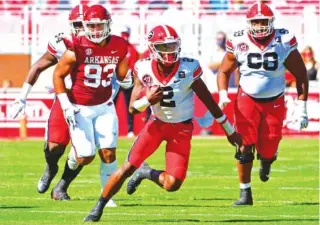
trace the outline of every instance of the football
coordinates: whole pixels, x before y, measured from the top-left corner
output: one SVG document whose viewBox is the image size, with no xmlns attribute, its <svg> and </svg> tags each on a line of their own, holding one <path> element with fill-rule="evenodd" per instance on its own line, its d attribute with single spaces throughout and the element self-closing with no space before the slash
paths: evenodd
<svg viewBox="0 0 320 225">
<path fill-rule="evenodd" d="M 147 87 L 146 88 L 146 96 L 148 97 L 149 101 L 151 104 L 152 105 L 156 104 L 157 103 L 162 99 L 163 95 L 163 93 L 161 89 L 159 91 L 159 85 L 152 85 Z"/>
</svg>

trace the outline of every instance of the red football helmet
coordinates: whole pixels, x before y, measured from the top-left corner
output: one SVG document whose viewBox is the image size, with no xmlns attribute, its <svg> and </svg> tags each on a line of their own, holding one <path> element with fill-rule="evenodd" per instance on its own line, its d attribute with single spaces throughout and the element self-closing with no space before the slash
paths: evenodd
<svg viewBox="0 0 320 225">
<path fill-rule="evenodd" d="M 129 26 L 125 25 L 124 24 L 121 28 L 120 36 L 126 40 L 129 41 L 131 33 L 131 28 Z"/>
<path fill-rule="evenodd" d="M 87 38 L 91 41 L 95 43 L 99 43 L 103 41 L 104 39 L 108 37 L 111 31 L 110 27 L 112 22 L 111 17 L 108 11 L 101 5 L 93 5 L 85 12 L 84 17 L 84 19 L 83 23 L 84 23 L 85 34 Z"/>
<path fill-rule="evenodd" d="M 87 5 L 81 4 L 76 6 L 70 11 L 69 18 L 69 23 L 71 28 L 71 32 L 72 34 L 80 36 L 80 35 L 84 35 L 84 29 L 82 21 L 83 21 L 84 12 L 89 8 Z"/>
<path fill-rule="evenodd" d="M 170 65 L 178 61 L 181 49 L 181 42 L 180 38 L 175 30 L 171 27 L 167 25 L 159 25 L 155 27 L 148 33 L 148 45 L 151 55 L 155 60 L 159 61 L 163 64 L 166 65 Z"/>
<path fill-rule="evenodd" d="M 264 3 L 259 2 L 252 5 L 249 9 L 246 16 L 248 25 L 248 33 L 253 37 L 259 39 L 263 39 L 270 35 L 273 31 L 274 27 L 273 23 L 275 18 L 273 13 L 269 6 Z M 260 22 L 262 22 L 267 21 L 263 25 L 258 22 L 260 20 L 265 20 Z"/>
</svg>

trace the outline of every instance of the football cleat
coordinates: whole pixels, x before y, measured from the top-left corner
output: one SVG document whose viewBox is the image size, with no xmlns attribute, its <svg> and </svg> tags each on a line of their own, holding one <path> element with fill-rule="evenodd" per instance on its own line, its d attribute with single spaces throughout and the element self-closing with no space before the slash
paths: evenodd
<svg viewBox="0 0 320 225">
<path fill-rule="evenodd" d="M 129 133 L 128 131 L 127 138 L 134 138 L 135 136 L 133 132 L 131 130 Z"/>
<path fill-rule="evenodd" d="M 39 193 L 44 193 L 49 189 L 51 182 L 57 173 L 58 171 L 58 165 L 52 169 L 49 169 L 49 167 L 47 163 L 46 168 L 42 176 L 38 182 L 37 189 Z"/>
<path fill-rule="evenodd" d="M 100 198 L 89 214 L 84 220 L 84 222 L 95 222 L 99 221 L 103 213 L 103 208 L 104 210 L 105 204 L 106 204 L 104 200 Z"/>
<path fill-rule="evenodd" d="M 234 205 L 232 206 L 238 206 L 253 205 L 253 201 L 252 196 L 251 188 L 247 188 L 245 189 L 240 189 L 240 196 L 239 200 L 238 200 L 232 204 Z"/>
<path fill-rule="evenodd" d="M 117 205 L 114 200 L 110 199 L 105 206 L 106 207 L 117 207 Z"/>
<path fill-rule="evenodd" d="M 271 169 L 271 164 L 272 162 L 268 160 L 260 160 L 259 176 L 261 181 L 265 182 L 269 180 L 269 177 Z"/>
<path fill-rule="evenodd" d="M 140 184 L 143 179 L 147 178 L 147 174 L 149 174 L 151 169 L 147 163 L 143 163 L 138 170 L 134 173 L 132 177 L 129 181 L 127 185 L 127 194 L 131 195 L 132 194 L 137 190 L 137 188 Z"/>
<path fill-rule="evenodd" d="M 53 189 L 51 193 L 51 198 L 54 200 L 62 200 L 60 201 L 64 200 L 68 201 L 71 200 L 70 196 L 64 191 L 63 190 L 59 190 Z"/>
</svg>

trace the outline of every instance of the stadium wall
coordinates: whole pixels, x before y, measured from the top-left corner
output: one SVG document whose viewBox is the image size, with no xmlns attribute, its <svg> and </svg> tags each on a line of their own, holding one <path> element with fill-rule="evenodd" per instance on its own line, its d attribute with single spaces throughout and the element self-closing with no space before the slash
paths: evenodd
<svg viewBox="0 0 320 225">
<path fill-rule="evenodd" d="M 31 60 L 31 55 L 27 54 L 0 54 L 0 83 L 1 83 L 5 80 L 11 80 L 13 87 L 21 87 L 28 72 L 30 68 Z"/>
<path fill-rule="evenodd" d="M 307 129 L 300 132 L 293 129 L 292 123 L 293 119 L 292 114 L 296 105 L 296 89 L 288 89 L 285 96 L 286 102 L 286 119 L 283 126 L 283 135 L 312 136 L 317 137 L 319 136 L 320 126 L 319 120 L 320 116 L 319 112 L 320 104 L 318 91 L 314 91 L 309 94 L 308 109 L 309 121 L 309 125 Z M 40 138 L 44 137 L 46 123 L 53 100 L 53 94 L 49 94 L 41 91 L 33 91 L 28 98 L 26 110 L 27 128 L 27 137 L 36 138 Z M 20 138 L 20 127 L 25 125 L 18 119 L 12 119 L 12 110 L 11 106 L 20 89 L 0 89 L 0 138 Z M 127 129 L 126 108 L 122 94 L 122 92 L 116 106 L 119 119 L 119 133 L 121 137 L 127 134 Z M 137 135 L 145 124 L 145 113 L 135 115 L 134 126 L 134 131 Z M 195 97 L 195 116 L 202 116 L 206 110 L 203 104 Z M 218 124 L 214 122 L 211 128 L 214 135 L 224 135 L 224 133 Z M 231 121 L 233 121 L 233 102 L 226 107 L 225 112 L 227 114 Z M 194 120 L 194 135 L 200 135 L 200 127 Z M 229 92 L 229 96 L 232 101 L 236 97 L 236 89 L 231 89 Z M 213 94 L 213 99 L 218 100 L 218 94 Z"/>
</svg>

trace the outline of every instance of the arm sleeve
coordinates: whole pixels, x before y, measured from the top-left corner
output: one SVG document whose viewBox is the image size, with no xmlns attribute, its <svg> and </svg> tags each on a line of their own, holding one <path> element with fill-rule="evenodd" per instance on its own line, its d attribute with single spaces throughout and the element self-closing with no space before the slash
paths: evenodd
<svg viewBox="0 0 320 225">
<path fill-rule="evenodd" d="M 226 42 L 226 51 L 232 53 L 234 53 L 234 47 L 231 39 L 228 39 Z"/>
<path fill-rule="evenodd" d="M 195 68 L 193 72 L 193 81 L 194 81 L 200 78 L 203 73 L 202 67 L 201 66 L 199 62 L 199 61 L 196 60 L 195 63 L 195 67 L 193 68 Z"/>
<path fill-rule="evenodd" d="M 286 51 L 286 56 L 287 58 L 292 51 L 297 49 L 298 45 L 296 38 L 294 35 L 288 35 L 288 37 L 286 39 L 284 43 Z"/>
<path fill-rule="evenodd" d="M 48 43 L 47 47 L 47 51 L 51 54 L 58 59 L 60 59 L 62 55 L 67 49 L 67 47 L 65 43 L 65 38 L 63 34 L 64 33 L 59 33 L 51 38 Z"/>
</svg>

